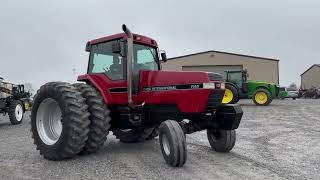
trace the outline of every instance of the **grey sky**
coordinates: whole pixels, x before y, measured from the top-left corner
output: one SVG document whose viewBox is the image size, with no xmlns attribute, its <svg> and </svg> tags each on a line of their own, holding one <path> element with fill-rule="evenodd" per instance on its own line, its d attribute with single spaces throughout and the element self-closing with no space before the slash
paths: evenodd
<svg viewBox="0 0 320 180">
<path fill-rule="evenodd" d="M 314 63 L 320 63 L 320 0 L 267 0 L 263 1 L 249 0 L 220 1 L 216 0 L 180 1 L 171 1 L 167 0 L 157 1 L 146 0 L 119 2 L 115 1 L 97 0 L 58 0 L 53 1 L 45 0 L 1 0 L 0 11 L 0 75 L 7 80 L 18 83 L 31 82 L 38 88 L 43 83 L 55 80 L 74 81 L 77 75 L 86 72 L 88 54 L 84 51 L 85 45 L 88 40 L 103 36 L 121 32 L 121 24 L 126 23 L 133 32 L 149 36 L 156 39 L 161 49 L 166 50 L 169 57 L 209 50 L 215 50 L 274 58 L 280 59 L 280 85 L 287 85 L 292 82 L 300 83 L 300 74 Z M 74 74 L 73 68 L 77 69 Z"/>
</svg>

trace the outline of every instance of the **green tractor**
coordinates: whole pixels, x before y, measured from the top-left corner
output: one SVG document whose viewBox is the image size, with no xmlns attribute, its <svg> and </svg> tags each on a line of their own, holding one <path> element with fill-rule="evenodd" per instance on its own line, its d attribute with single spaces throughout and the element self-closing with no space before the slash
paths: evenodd
<svg viewBox="0 0 320 180">
<path fill-rule="evenodd" d="M 226 72 L 226 73 L 225 96 L 224 94 L 223 103 L 226 104 L 231 104 L 236 103 L 241 99 L 252 99 L 255 104 L 259 106 L 266 106 L 270 104 L 274 98 L 277 98 L 279 93 L 279 86 L 273 83 L 266 82 L 260 81 L 256 81 L 248 80 L 248 74 L 246 70 L 229 70 L 224 72 Z"/>
</svg>

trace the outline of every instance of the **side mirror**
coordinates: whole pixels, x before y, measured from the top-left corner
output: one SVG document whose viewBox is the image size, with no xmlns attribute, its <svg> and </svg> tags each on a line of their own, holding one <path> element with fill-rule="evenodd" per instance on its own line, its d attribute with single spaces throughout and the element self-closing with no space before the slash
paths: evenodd
<svg viewBox="0 0 320 180">
<path fill-rule="evenodd" d="M 87 42 L 85 50 L 87 51 L 85 52 L 90 52 L 91 51 L 91 47 L 90 42 Z"/>
<path fill-rule="evenodd" d="M 163 62 L 166 62 L 167 61 L 167 57 L 165 52 L 163 52 L 159 55 L 161 55 L 161 58 Z"/>
<path fill-rule="evenodd" d="M 119 42 L 112 42 L 112 52 L 114 53 L 118 53 L 118 55 L 121 51 L 121 47 Z"/>
</svg>

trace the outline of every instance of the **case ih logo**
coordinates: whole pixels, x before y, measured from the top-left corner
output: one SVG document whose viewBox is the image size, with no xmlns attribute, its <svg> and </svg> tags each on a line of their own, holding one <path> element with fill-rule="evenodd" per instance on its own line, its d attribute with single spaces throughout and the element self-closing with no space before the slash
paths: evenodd
<svg viewBox="0 0 320 180">
<path fill-rule="evenodd" d="M 146 87 L 145 86 L 144 91 L 160 91 L 171 90 L 175 90 L 178 88 L 175 86 L 164 86 L 162 87 Z"/>
<path fill-rule="evenodd" d="M 143 91 L 160 91 L 175 90 L 192 89 L 196 89 L 203 88 L 203 84 L 188 84 L 184 85 L 176 85 L 162 86 L 146 87 L 143 88 Z"/>
</svg>

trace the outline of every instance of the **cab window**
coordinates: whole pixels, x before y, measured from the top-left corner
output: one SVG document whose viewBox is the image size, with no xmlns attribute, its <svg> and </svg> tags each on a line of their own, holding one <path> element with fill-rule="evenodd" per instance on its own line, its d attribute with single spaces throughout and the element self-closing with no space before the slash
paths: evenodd
<svg viewBox="0 0 320 180">
<path fill-rule="evenodd" d="M 242 73 L 240 72 L 234 72 L 229 74 L 230 81 L 235 83 L 240 87 L 242 87 L 243 80 L 242 77 Z"/>
<path fill-rule="evenodd" d="M 124 79 L 124 64 L 123 59 L 119 54 L 113 53 L 112 52 L 112 42 L 114 42 L 115 41 L 110 41 L 108 42 L 95 45 L 92 46 L 91 49 L 89 61 L 89 66 L 88 73 L 103 73 L 107 75 L 110 79 L 115 80 L 120 80 Z"/>
<path fill-rule="evenodd" d="M 158 70 L 158 64 L 157 51 L 156 49 L 152 47 L 139 44 L 134 44 L 133 51 L 134 49 L 134 66 L 133 66 L 135 71 L 144 70 Z"/>
</svg>

